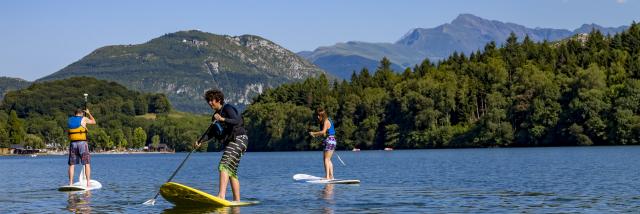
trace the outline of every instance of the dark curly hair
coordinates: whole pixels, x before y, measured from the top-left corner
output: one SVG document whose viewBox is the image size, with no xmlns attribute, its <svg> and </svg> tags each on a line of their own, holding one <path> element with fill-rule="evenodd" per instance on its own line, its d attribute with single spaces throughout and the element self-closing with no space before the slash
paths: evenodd
<svg viewBox="0 0 640 214">
<path fill-rule="evenodd" d="M 222 91 L 215 89 L 209 89 L 211 90 L 206 91 L 203 97 L 208 102 L 212 101 L 213 100 L 219 101 L 222 104 L 224 104 L 224 95 L 222 92 Z"/>
</svg>

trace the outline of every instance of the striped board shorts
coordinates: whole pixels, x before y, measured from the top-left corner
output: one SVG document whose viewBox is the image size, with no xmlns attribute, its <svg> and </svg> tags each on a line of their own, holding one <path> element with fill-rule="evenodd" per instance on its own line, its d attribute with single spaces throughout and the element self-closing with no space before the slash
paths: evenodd
<svg viewBox="0 0 640 214">
<path fill-rule="evenodd" d="M 90 155 L 87 141 L 75 141 L 70 143 L 69 148 L 68 165 L 75 165 L 80 164 L 84 165 L 86 164 L 90 164 Z"/>
<path fill-rule="evenodd" d="M 230 176 L 237 179 L 237 170 L 242 156 L 246 150 L 248 145 L 248 139 L 247 135 L 240 135 L 235 137 L 235 141 L 232 141 L 227 144 L 224 150 L 219 166 L 219 170 L 226 172 Z"/>
</svg>

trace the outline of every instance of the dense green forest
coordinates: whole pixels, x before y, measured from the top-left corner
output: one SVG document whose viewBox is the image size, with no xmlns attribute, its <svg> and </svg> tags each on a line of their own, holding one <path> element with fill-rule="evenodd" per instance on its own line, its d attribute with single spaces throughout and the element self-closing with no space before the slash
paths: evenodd
<svg viewBox="0 0 640 214">
<path fill-rule="evenodd" d="M 310 140 L 306 134 L 309 129 L 318 129 L 313 116 L 314 109 L 320 106 L 326 108 L 337 126 L 338 149 L 360 148 L 377 149 L 388 147 L 406 149 L 423 148 L 549 146 L 640 144 L 640 25 L 633 23 L 627 31 L 614 35 L 605 35 L 595 30 L 587 35 L 577 35 L 573 38 L 553 43 L 545 42 L 537 43 L 526 37 L 519 40 L 513 33 L 501 47 L 489 42 L 483 49 L 468 55 L 455 53 L 445 60 L 435 63 L 425 60 L 420 64 L 400 72 L 392 71 L 389 60 L 383 58 L 378 69 L 372 73 L 365 69 L 352 75 L 350 82 L 329 82 L 325 77 L 311 78 L 303 82 L 284 85 L 267 91 L 255 99 L 243 114 L 251 139 L 250 150 L 297 150 L 319 148 L 319 142 Z"/>
<path fill-rule="evenodd" d="M 66 149 L 69 143 L 65 132 L 68 116 L 72 115 L 75 109 L 84 107 L 85 103 L 83 94 L 88 93 L 88 107 L 97 120 L 97 125 L 89 125 L 90 148 L 95 151 L 114 150 L 139 149 L 147 145 L 154 146 L 163 143 L 179 151 L 189 150 L 193 143 L 207 127 L 210 117 L 203 115 L 198 115 L 173 111 L 166 95 L 158 94 L 142 93 L 128 90 L 123 86 L 113 82 L 104 81 L 86 77 L 76 77 L 63 80 L 36 83 L 24 89 L 7 93 L 0 107 L 0 147 L 8 147 L 13 144 L 22 145 L 26 147 L 33 148 Z"/>
</svg>

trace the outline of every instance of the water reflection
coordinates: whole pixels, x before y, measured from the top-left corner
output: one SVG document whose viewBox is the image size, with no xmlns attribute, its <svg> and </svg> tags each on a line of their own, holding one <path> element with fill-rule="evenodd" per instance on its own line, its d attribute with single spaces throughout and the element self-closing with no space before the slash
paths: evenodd
<svg viewBox="0 0 640 214">
<path fill-rule="evenodd" d="M 334 202 L 334 193 L 333 188 L 334 190 L 334 185 L 332 184 L 327 184 L 323 189 L 322 193 L 322 197 L 325 201 L 330 203 L 333 204 Z"/>
<path fill-rule="evenodd" d="M 333 214 L 334 212 L 332 205 L 335 204 L 334 195 L 334 185 L 332 184 L 328 184 L 326 185 L 325 185 L 322 191 L 322 197 L 325 201 L 327 203 L 323 204 L 325 205 L 322 209 L 323 214 Z"/>
<path fill-rule="evenodd" d="M 82 191 L 78 192 L 71 192 L 67 193 L 68 195 L 68 201 L 67 210 L 77 213 L 90 213 L 92 209 L 90 205 L 91 193 L 90 191 Z"/>
<path fill-rule="evenodd" d="M 210 213 L 231 214 L 240 214 L 240 207 L 205 207 L 201 208 L 185 207 L 179 207 L 175 206 L 177 207 L 171 207 L 173 208 L 163 210 L 163 213 L 168 214 L 174 214 L 192 213 L 196 214 L 205 213 Z"/>
</svg>

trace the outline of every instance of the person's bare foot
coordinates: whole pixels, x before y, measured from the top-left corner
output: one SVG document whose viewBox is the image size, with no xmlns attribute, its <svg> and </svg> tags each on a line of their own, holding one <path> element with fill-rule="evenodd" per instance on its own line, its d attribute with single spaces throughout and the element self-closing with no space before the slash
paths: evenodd
<svg viewBox="0 0 640 214">
<path fill-rule="evenodd" d="M 217 195 L 219 196 L 215 196 L 221 199 L 225 200 L 225 195 L 220 196 L 222 195 Z"/>
</svg>

